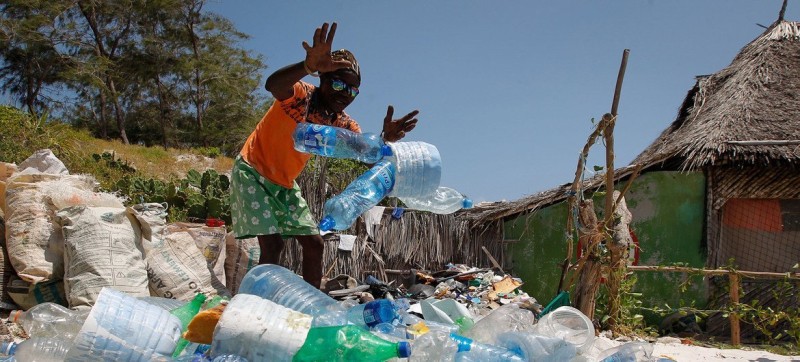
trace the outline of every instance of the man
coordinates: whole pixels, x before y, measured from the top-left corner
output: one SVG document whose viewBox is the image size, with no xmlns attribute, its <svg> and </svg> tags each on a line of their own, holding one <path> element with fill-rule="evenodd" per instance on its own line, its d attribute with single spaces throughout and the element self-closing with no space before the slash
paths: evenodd
<svg viewBox="0 0 800 362">
<path fill-rule="evenodd" d="M 311 156 L 297 151 L 293 147 L 292 134 L 297 124 L 303 122 L 335 126 L 361 132 L 360 125 L 343 111 L 358 95 L 361 82 L 360 67 L 352 53 L 344 49 L 330 52 L 337 25 L 333 22 L 328 33 L 328 23 L 324 23 L 314 34 L 312 45 L 304 41 L 303 46 L 306 52 L 305 60 L 282 68 L 270 75 L 266 82 L 266 88 L 276 100 L 248 138 L 233 167 L 231 199 L 233 230 L 237 238 L 247 238 L 257 236 L 261 251 L 260 263 L 278 264 L 280 255 L 284 247 L 284 237 L 295 237 L 301 245 L 303 258 L 302 275 L 307 282 L 319 288 L 322 276 L 322 263 L 324 243 L 315 222 L 295 180 Z M 393 108 L 390 104 L 384 121 L 382 136 L 385 142 L 398 141 L 416 126 L 418 110 L 414 110 L 403 117 L 393 121 Z M 305 76 L 319 74 L 320 83 L 318 87 L 302 81 Z"/>
</svg>

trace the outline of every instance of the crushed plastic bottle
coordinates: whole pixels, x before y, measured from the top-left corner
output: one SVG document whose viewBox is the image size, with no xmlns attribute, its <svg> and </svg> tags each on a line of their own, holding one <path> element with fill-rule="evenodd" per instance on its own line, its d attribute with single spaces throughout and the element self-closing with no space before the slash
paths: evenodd
<svg viewBox="0 0 800 362">
<path fill-rule="evenodd" d="M 452 188 L 440 186 L 431 194 L 421 198 L 411 197 L 398 197 L 405 204 L 407 208 L 422 211 L 428 211 L 437 214 L 450 214 L 462 209 L 470 209 L 473 205 L 473 201 Z"/>
<path fill-rule="evenodd" d="M 497 344 L 498 342 L 497 338 L 500 333 L 512 331 L 532 331 L 536 322 L 534 314 L 528 310 L 520 308 L 517 304 L 511 303 L 502 306 L 488 314 L 478 321 L 470 328 L 463 333 L 463 335 L 482 343 Z"/>
<path fill-rule="evenodd" d="M 13 356 L 15 360 L 20 361 L 55 362 L 65 361 L 64 360 L 73 343 L 71 339 L 38 337 L 35 336 L 19 343 L 13 342 L 3 342 L 0 346 L 0 353 L 10 356 Z"/>
<path fill-rule="evenodd" d="M 528 332 L 512 331 L 501 333 L 497 336 L 497 346 L 505 348 L 521 356 L 525 361 L 552 362 L 571 361 L 575 359 L 577 352 L 576 347 L 570 343 L 560 338 L 539 335 Z"/>
<path fill-rule="evenodd" d="M 55 303 L 47 302 L 38 304 L 25 311 L 17 310 L 10 312 L 8 320 L 19 324 L 31 336 L 42 337 L 46 338 L 53 337 L 72 339 L 78 334 L 89 312 L 88 310 L 76 311 Z"/>
<path fill-rule="evenodd" d="M 521 362 L 525 361 L 521 356 L 507 349 L 493 345 L 480 343 L 466 337 L 451 333 L 450 337 L 458 343 L 458 351 L 456 354 L 456 361 L 504 362 Z"/>
<path fill-rule="evenodd" d="M 352 325 L 345 326 L 317 327 L 310 329 L 303 345 L 294 356 L 292 360 L 296 362 L 311 361 L 346 361 L 351 362 L 366 361 L 383 361 L 393 358 L 407 358 L 411 353 L 411 345 L 406 341 L 392 342 L 385 340 L 358 326 Z"/>
<path fill-rule="evenodd" d="M 367 163 L 376 163 L 387 155 L 391 155 L 391 150 L 383 141 L 380 136 L 372 133 L 358 133 L 342 128 L 331 126 L 307 123 L 299 123 L 293 133 L 294 146 L 297 151 L 328 157 L 352 159 Z"/>
<path fill-rule="evenodd" d="M 450 333 L 442 330 L 435 330 L 424 334 L 416 338 L 412 341 L 412 352 L 409 358 L 409 362 L 451 361 L 452 361 L 459 348 L 458 343 L 450 337 Z"/>
<path fill-rule="evenodd" d="M 357 305 L 351 308 L 348 312 L 347 318 L 350 323 L 369 329 L 383 323 L 393 324 L 396 320 L 399 324 L 400 314 L 409 308 L 409 302 L 405 299 L 392 300 L 384 299 L 378 299 L 366 303 Z"/>
<path fill-rule="evenodd" d="M 598 357 L 598 361 L 605 362 L 646 362 L 652 360 L 653 345 L 644 341 L 636 341 L 632 342 L 629 342 L 602 352 Z"/>
<path fill-rule="evenodd" d="M 342 192 L 326 201 L 323 210 L 323 217 L 319 224 L 319 228 L 323 231 L 336 230 L 344 230 L 352 226 L 356 218 L 376 205 L 392 190 L 395 180 L 395 166 L 389 161 L 380 161 L 369 170 L 360 176 L 346 187 Z"/>
<path fill-rule="evenodd" d="M 593 345 L 595 338 L 595 332 L 593 324 L 589 318 L 578 309 L 568 306 L 561 306 L 545 315 L 534 325 L 533 332 L 537 334 L 564 339 L 568 342 L 576 346 L 580 352 L 586 351 Z"/>
</svg>

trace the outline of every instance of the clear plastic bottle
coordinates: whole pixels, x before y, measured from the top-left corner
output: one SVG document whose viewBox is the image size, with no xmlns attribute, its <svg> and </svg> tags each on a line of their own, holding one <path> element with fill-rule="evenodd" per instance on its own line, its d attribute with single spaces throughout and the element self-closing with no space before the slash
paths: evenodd
<svg viewBox="0 0 800 362">
<path fill-rule="evenodd" d="M 451 333 L 450 337 L 458 343 L 458 351 L 456 354 L 456 361 L 470 361 L 493 362 L 521 362 L 525 361 L 521 356 L 507 349 L 493 345 L 480 343 L 466 337 Z"/>
<path fill-rule="evenodd" d="M 431 194 L 425 197 L 418 198 L 414 197 L 398 197 L 409 209 L 427 211 L 438 214 L 450 214 L 461 209 L 467 209 L 473 207 L 473 201 L 452 188 L 440 186 Z"/>
<path fill-rule="evenodd" d="M 15 360 L 20 361 L 55 362 L 64 361 L 69 350 L 73 344 L 71 339 L 36 337 L 35 336 L 19 343 L 13 342 L 3 342 L 0 346 L 0 353 L 11 356 L 14 356 Z"/>
<path fill-rule="evenodd" d="M 575 360 L 577 353 L 576 347 L 570 343 L 560 338 L 538 335 L 530 332 L 511 331 L 502 333 L 497 336 L 497 346 L 505 348 L 518 354 L 526 361 L 557 362 Z"/>
<path fill-rule="evenodd" d="M 372 133 L 357 133 L 343 128 L 309 123 L 299 123 L 293 134 L 294 146 L 297 151 L 328 157 L 353 159 L 367 163 L 373 163 L 377 162 L 387 155 L 391 155 L 391 150 L 383 141 L 380 136 Z"/>
<path fill-rule="evenodd" d="M 528 310 L 520 308 L 517 304 L 510 303 L 490 312 L 490 313 L 479 320 L 470 328 L 463 333 L 463 335 L 481 343 L 498 344 L 497 336 L 501 333 L 511 331 L 532 331 L 536 322 L 534 314 Z"/>
<path fill-rule="evenodd" d="M 598 361 L 605 362 L 644 362 L 652 360 L 653 345 L 644 341 L 632 341 L 605 351 L 598 356 Z"/>
<path fill-rule="evenodd" d="M 380 324 L 385 323 L 391 324 L 396 321 L 399 322 L 401 314 L 405 312 L 409 307 L 409 302 L 405 299 L 392 300 L 384 299 L 378 299 L 366 303 L 357 305 L 353 307 L 348 311 L 347 320 L 352 324 L 360 326 L 364 328 L 370 329 Z"/>
<path fill-rule="evenodd" d="M 434 330 L 417 337 L 412 342 L 412 352 L 409 358 L 409 362 L 449 361 L 452 361 L 459 348 L 458 343 L 450 337 L 450 333 L 442 330 Z"/>
<path fill-rule="evenodd" d="M 458 325 L 425 320 L 412 314 L 403 315 L 403 322 L 408 326 L 407 329 L 409 334 L 420 336 L 432 332 L 440 332 L 449 336 L 450 333 L 458 333 L 460 328 Z"/>
<path fill-rule="evenodd" d="M 433 145 L 423 142 L 396 142 L 388 144 L 392 151 L 392 156 L 387 156 L 386 160 L 391 162 L 396 166 L 395 185 L 388 196 L 422 199 L 432 194 L 440 186 L 442 161 L 438 149 Z"/>
<path fill-rule="evenodd" d="M 319 224 L 320 230 L 324 231 L 333 230 L 343 230 L 349 228 L 354 222 L 356 218 L 376 205 L 391 191 L 394 185 L 395 167 L 393 163 L 386 161 L 379 161 L 374 166 L 351 183 L 339 194 L 326 201 L 323 210 L 323 217 Z"/>
<path fill-rule="evenodd" d="M 561 338 L 576 346 L 580 352 L 586 351 L 593 345 L 595 338 L 595 332 L 593 324 L 589 318 L 578 309 L 568 306 L 561 306 L 545 315 L 534 325 L 533 332 L 537 334 L 553 337 Z"/>
<path fill-rule="evenodd" d="M 344 326 L 322 327 L 311 328 L 302 347 L 297 351 L 292 360 L 296 362 L 309 361 L 346 361 L 350 362 L 367 361 L 383 361 L 393 358 L 407 358 L 411 353 L 411 345 L 406 341 L 392 342 L 385 340 L 358 326 L 351 325 Z"/>
<path fill-rule="evenodd" d="M 89 312 L 88 310 L 79 311 L 70 309 L 55 303 L 48 302 L 37 304 L 26 311 L 16 310 L 10 312 L 8 320 L 19 324 L 31 336 L 48 338 L 53 337 L 62 337 L 68 339 L 74 338 L 80 330 Z"/>
<path fill-rule="evenodd" d="M 306 282 L 299 276 L 290 270 L 278 265 L 270 264 L 263 264 L 254 267 L 246 273 L 239 287 L 239 293 L 255 295 L 269 300 L 275 303 L 302 313 L 317 317 L 332 311 L 343 310 L 339 302 Z"/>
<path fill-rule="evenodd" d="M 291 361 L 292 357 L 297 353 L 306 341 L 311 326 L 312 316 L 291 309 L 255 295 L 238 293 L 227 305 L 214 329 L 213 338 L 209 352 L 212 356 L 226 355 L 235 355 L 243 357 L 250 361 Z"/>
</svg>

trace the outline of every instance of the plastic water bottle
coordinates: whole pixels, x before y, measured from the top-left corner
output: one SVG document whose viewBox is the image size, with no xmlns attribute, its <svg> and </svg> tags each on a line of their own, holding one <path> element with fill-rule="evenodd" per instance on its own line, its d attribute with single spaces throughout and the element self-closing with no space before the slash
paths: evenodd
<svg viewBox="0 0 800 362">
<path fill-rule="evenodd" d="M 343 230 L 349 228 L 354 222 L 357 217 L 378 204 L 392 189 L 394 185 L 395 167 L 393 163 L 384 160 L 379 162 L 351 183 L 339 194 L 326 201 L 323 210 L 323 217 L 319 224 L 320 230 L 324 231 L 333 230 Z"/>
<path fill-rule="evenodd" d="M 476 342 L 472 339 L 455 334 L 449 336 L 458 343 L 458 351 L 456 354 L 456 360 L 461 361 L 501 362 L 521 362 L 525 361 L 521 356 L 507 349 L 493 345 Z"/>
<path fill-rule="evenodd" d="M 424 334 L 416 338 L 412 342 L 412 352 L 409 358 L 409 362 L 449 361 L 452 361 L 458 350 L 458 343 L 450 337 L 450 333 L 444 331 L 436 330 Z"/>
<path fill-rule="evenodd" d="M 605 362 L 629 362 L 650 361 L 653 350 L 653 346 L 650 343 L 642 341 L 636 341 L 634 342 L 629 342 L 614 348 L 602 352 L 598 357 L 598 361 Z"/>
<path fill-rule="evenodd" d="M 278 265 L 270 264 L 262 264 L 253 268 L 244 275 L 238 293 L 255 295 L 291 309 L 314 317 L 313 326 L 336 326 L 343 325 L 349 322 L 360 326 L 369 327 L 386 322 L 390 323 L 399 318 L 400 312 L 408 308 L 408 302 L 404 299 L 393 301 L 385 299 L 380 299 L 348 308 L 344 307 L 341 303 L 306 282 L 299 276 L 290 270 Z"/>
<path fill-rule="evenodd" d="M 171 356 L 174 351 L 182 330 L 180 320 L 165 310 L 110 287 L 104 287 L 100 293 L 67 355 L 66 360 L 71 361 L 107 360 L 122 361 L 150 361 L 157 358 Z"/>
<path fill-rule="evenodd" d="M 186 332 L 189 324 L 194 317 L 199 312 L 207 297 L 203 293 L 198 293 L 190 302 L 183 306 L 177 308 L 170 311 L 171 314 L 175 316 L 180 320 L 182 328 L 182 333 Z M 181 355 L 184 349 L 190 342 L 181 337 L 178 342 L 175 350 L 172 356 L 177 357 Z"/>
<path fill-rule="evenodd" d="M 88 310 L 78 311 L 69 309 L 56 303 L 47 302 L 38 304 L 25 311 L 17 310 L 10 312 L 8 320 L 19 324 L 30 336 L 43 337 L 60 337 L 68 339 L 73 339 L 79 332 L 89 312 Z"/>
<path fill-rule="evenodd" d="M 14 356 L 15 360 L 20 361 L 55 362 L 64 361 L 66 355 L 73 343 L 70 339 L 60 338 L 52 338 L 38 337 L 34 336 L 20 343 L 12 342 L 3 342 L 0 346 L 0 353 L 11 356 Z"/>
<path fill-rule="evenodd" d="M 529 361 L 551 362 L 572 361 L 577 355 L 577 350 L 575 346 L 561 338 L 551 337 L 525 332 L 514 331 L 501 333 L 496 337 L 497 341 L 496 345 L 507 349 L 521 356 L 524 360 Z"/>
<path fill-rule="evenodd" d="M 450 214 L 461 209 L 467 209 L 473 207 L 473 201 L 452 188 L 440 186 L 431 194 L 425 197 L 415 198 L 417 197 L 398 197 L 408 208 L 423 211 L 427 211 L 438 214 Z"/>
<path fill-rule="evenodd" d="M 352 324 L 360 326 L 364 328 L 370 329 L 380 324 L 391 324 L 396 321 L 399 321 L 401 313 L 405 311 L 410 307 L 409 302 L 405 299 L 392 300 L 384 299 L 379 299 L 352 307 L 348 312 L 347 320 Z"/>
<path fill-rule="evenodd" d="M 478 321 L 469 329 L 464 332 L 463 335 L 481 343 L 498 344 L 497 338 L 500 333 L 514 331 L 532 331 L 536 322 L 534 314 L 531 311 L 521 308 L 516 304 L 511 303 L 504 305 L 490 313 Z"/>
<path fill-rule="evenodd" d="M 589 318 L 578 309 L 568 306 L 561 306 L 545 315 L 535 324 L 532 332 L 541 335 L 559 338 L 563 339 L 577 347 L 580 352 L 586 351 L 593 345 L 595 338 L 595 332 L 593 324 Z"/>
<path fill-rule="evenodd" d="M 255 295 L 238 293 L 227 305 L 215 328 L 211 348 L 209 352 L 212 356 L 235 355 L 243 357 L 250 361 L 291 361 L 293 356 L 297 353 L 306 341 L 311 326 L 312 316 L 291 309 Z"/>
<path fill-rule="evenodd" d="M 458 333 L 460 328 L 458 325 L 425 320 L 412 314 L 403 315 L 403 322 L 408 326 L 407 329 L 408 333 L 414 335 L 425 335 L 432 332 L 440 332 L 445 334 L 449 338 L 450 333 Z"/>
<path fill-rule="evenodd" d="M 294 146 L 297 151 L 328 157 L 353 159 L 367 163 L 373 163 L 377 162 L 387 155 L 391 155 L 391 149 L 385 145 L 380 136 L 372 133 L 357 133 L 343 128 L 309 123 L 299 123 L 293 132 Z"/>
<path fill-rule="evenodd" d="M 293 358 L 294 362 L 311 361 L 383 361 L 393 358 L 407 358 L 411 353 L 411 345 L 406 341 L 392 342 L 385 340 L 358 326 L 351 325 L 344 326 L 322 327 L 311 328 L 302 347 L 296 353 Z"/>
<path fill-rule="evenodd" d="M 316 317 L 323 315 L 332 311 L 343 310 L 339 302 L 308 283 L 292 271 L 281 266 L 272 264 L 261 264 L 248 271 L 243 278 L 239 288 L 239 293 L 255 295 L 296 311 Z"/>
<path fill-rule="evenodd" d="M 388 144 L 392 151 L 392 155 L 385 158 L 395 164 L 397 171 L 395 185 L 389 196 L 421 198 L 431 194 L 440 186 L 442 161 L 438 149 L 433 145 L 423 142 L 396 142 Z"/>
</svg>

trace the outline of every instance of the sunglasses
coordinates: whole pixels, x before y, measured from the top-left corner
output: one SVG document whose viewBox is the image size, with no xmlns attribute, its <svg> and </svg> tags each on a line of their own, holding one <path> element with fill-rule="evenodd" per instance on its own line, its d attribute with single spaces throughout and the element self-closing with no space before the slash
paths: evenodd
<svg viewBox="0 0 800 362">
<path fill-rule="evenodd" d="M 359 94 L 359 90 L 357 87 L 348 85 L 348 84 L 341 80 L 337 79 L 332 79 L 331 81 L 331 85 L 334 91 L 342 91 L 346 90 L 348 91 L 350 96 L 354 98 Z"/>
</svg>

